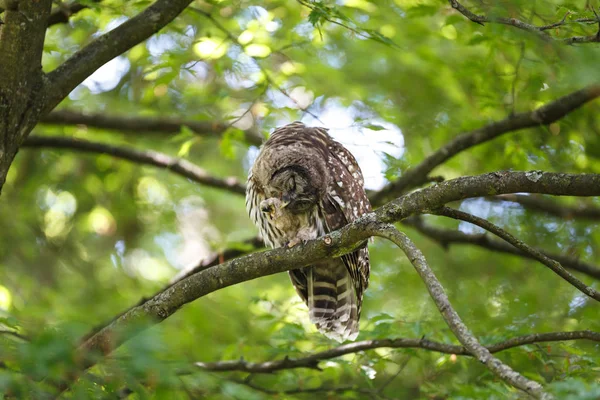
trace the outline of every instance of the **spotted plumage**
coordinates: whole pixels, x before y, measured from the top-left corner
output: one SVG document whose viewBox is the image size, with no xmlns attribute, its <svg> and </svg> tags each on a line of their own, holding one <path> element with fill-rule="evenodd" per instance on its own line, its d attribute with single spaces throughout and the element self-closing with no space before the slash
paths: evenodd
<svg viewBox="0 0 600 400">
<path fill-rule="evenodd" d="M 350 152 L 339 143 L 331 139 L 325 128 L 310 128 L 298 121 L 275 130 L 262 148 L 249 174 L 246 196 L 246 206 L 251 219 L 257 226 L 264 240 L 270 247 L 291 246 L 303 241 L 313 239 L 340 228 L 372 210 L 364 189 L 364 181 L 359 166 Z M 368 286 L 370 267 L 367 245 L 338 259 L 325 260 L 289 273 L 298 294 L 308 306 L 310 319 L 326 336 L 342 341 L 347 339 L 354 340 L 358 334 L 358 322 L 360 317 L 363 294 Z"/>
</svg>

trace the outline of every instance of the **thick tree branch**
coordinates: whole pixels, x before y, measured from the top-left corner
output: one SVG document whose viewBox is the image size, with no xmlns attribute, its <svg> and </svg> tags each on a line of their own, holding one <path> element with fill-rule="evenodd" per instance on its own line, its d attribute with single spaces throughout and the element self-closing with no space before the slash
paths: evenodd
<svg viewBox="0 0 600 400">
<path fill-rule="evenodd" d="M 404 225 L 412 227 L 424 235 L 437 242 L 445 248 L 453 244 L 462 244 L 475 245 L 490 250 L 514 255 L 532 259 L 535 259 L 533 255 L 529 253 L 524 253 L 506 242 L 492 239 L 488 234 L 467 234 L 456 230 L 439 228 L 425 223 L 419 218 L 410 218 L 403 221 Z M 596 279 L 600 279 L 600 268 L 591 264 L 582 261 L 574 257 L 565 256 L 558 254 L 549 253 L 538 249 L 538 251 L 546 256 L 559 262 L 565 267 L 575 271 L 580 272 Z"/>
<path fill-rule="evenodd" d="M 532 254 L 523 252 L 504 241 L 493 240 L 487 234 L 468 234 L 455 230 L 438 228 L 424 223 L 420 218 L 414 217 L 403 220 L 403 225 L 414 228 L 422 234 L 439 243 L 445 248 L 452 244 L 463 244 L 474 245 L 494 251 L 534 259 Z M 175 283 L 192 275 L 230 260 L 236 257 L 265 248 L 261 238 L 256 237 L 244 241 L 244 247 L 236 247 L 215 253 L 188 269 L 183 270 L 175 276 L 171 280 L 161 291 L 165 290 Z M 536 250 L 546 256 L 561 263 L 564 267 L 587 275 L 600 280 L 600 268 L 572 257 L 549 253 L 541 250 Z M 86 340 L 111 323 L 129 310 L 92 329 L 82 340 Z M 139 306 L 146 302 L 148 298 L 142 298 L 133 307 Z"/>
<path fill-rule="evenodd" d="M 384 339 L 368 340 L 345 344 L 328 350 L 319 352 L 300 358 L 286 358 L 279 360 L 254 363 L 243 359 L 227 361 L 207 362 L 198 362 L 193 365 L 202 369 L 216 372 L 231 371 L 238 371 L 250 373 L 273 373 L 281 370 L 301 368 L 318 369 L 321 361 L 327 360 L 354 353 L 381 348 L 411 348 L 428 350 L 441 353 L 468 356 L 473 356 L 464 346 L 448 344 L 429 340 L 424 338 L 419 339 L 398 338 L 394 339 Z M 486 346 L 490 353 L 495 353 L 521 346 L 543 342 L 566 341 L 584 339 L 600 343 L 600 332 L 585 330 L 581 331 L 559 332 L 524 335 Z"/>
<path fill-rule="evenodd" d="M 461 134 L 433 153 L 415 167 L 404 172 L 401 178 L 387 185 L 373 197 L 373 203 L 377 205 L 381 204 L 385 201 L 404 192 L 408 189 L 423 184 L 431 171 L 436 167 L 462 151 L 493 139 L 503 134 L 527 128 L 553 123 L 588 102 L 600 96 L 600 85 L 592 85 L 560 98 L 533 111 L 516 114 L 478 129 Z"/>
<path fill-rule="evenodd" d="M 36 81 L 41 78 L 41 62 L 46 24 L 52 4 L 51 0 L 37 1 L 10 1 L 5 1 L 6 9 L 4 13 L 4 22 L 0 27 L 0 71 L 2 78 L 0 82 L 0 95 L 4 90 L 13 89 L 21 89 L 21 93 L 17 92 L 13 95 L 24 96 L 29 95 L 28 91 L 23 89 L 29 89 L 28 78 Z"/>
<path fill-rule="evenodd" d="M 143 164 L 147 164 L 172 171 L 177 174 L 204 185 L 223 189 L 240 194 L 245 194 L 245 186 L 239 182 L 237 178 L 231 177 L 223 179 L 213 177 L 201 168 L 190 162 L 182 159 L 169 156 L 165 154 L 149 150 L 141 151 L 119 146 L 112 146 L 100 143 L 77 139 L 62 137 L 31 136 L 23 143 L 23 147 L 37 148 L 41 147 L 46 148 L 59 148 L 68 149 L 86 152 L 106 154 L 138 163 Z"/>
<path fill-rule="evenodd" d="M 207 176 L 206 172 L 191 163 L 159 153 L 148 151 L 144 152 L 97 143 L 67 138 L 49 138 L 32 136 L 26 141 L 25 146 L 34 147 L 49 147 L 70 148 L 83 151 L 97 152 L 111 155 L 136 162 L 153 165 L 163 168 L 171 169 L 176 173 L 200 183 L 215 187 L 224 188 L 238 194 L 244 194 L 244 185 L 235 182 L 233 178 L 222 180 Z M 469 235 L 459 232 L 426 226 L 416 220 L 404 222 L 416 228 L 424 234 L 445 245 L 452 243 L 464 243 L 475 244 L 485 248 L 535 259 L 536 257 L 528 252 L 522 252 L 501 242 L 491 240 L 485 235 Z M 600 270 L 596 267 L 571 257 L 550 254 L 535 250 L 544 256 L 558 261 L 566 267 L 600 279 Z M 209 260 L 176 277 L 173 281 L 174 282 L 224 261 L 246 253 L 237 249 L 233 249 L 221 254 L 216 254 Z M 251 239 L 253 247 L 260 246 L 257 239 Z M 143 298 L 137 305 L 143 304 L 147 299 Z M 507 195 L 506 199 L 512 199 L 514 195 Z M 519 195 L 519 197 L 531 198 L 534 196 L 527 196 Z M 97 333 L 95 329 L 91 334 Z"/>
<path fill-rule="evenodd" d="M 527 209 L 535 211 L 540 211 L 552 216 L 563 218 L 568 220 L 573 219 L 579 219 L 600 220 L 600 207 L 596 207 L 589 205 L 581 205 L 573 206 L 561 204 L 542 196 L 514 194 L 508 194 L 499 196 L 489 197 L 486 199 L 493 201 L 504 201 L 517 203 Z"/>
<path fill-rule="evenodd" d="M 369 236 L 369 229 L 363 230 L 356 229 L 344 232 L 335 232 L 328 236 L 311 241 L 304 245 L 291 248 L 280 248 L 269 251 L 250 254 L 202 271 L 178 282 L 148 300 L 143 304 L 128 311 L 85 341 L 78 350 L 82 361 L 80 366 L 83 371 L 99 361 L 98 354 L 107 355 L 129 338 L 121 328 L 132 324 L 157 323 L 169 317 L 185 304 L 219 289 L 256 278 L 306 266 L 319 260 L 336 257 L 351 251 Z M 61 390 L 66 390 L 78 375 L 74 374 L 58 385 Z M 364 218 L 361 227 L 373 225 L 374 215 L 370 214 Z"/>
<path fill-rule="evenodd" d="M 100 67 L 112 59 L 122 54 L 137 44 L 145 40 L 168 24 L 190 4 L 192 0 L 157 0 L 143 11 L 111 31 L 99 37 L 77 52 L 56 69 L 48 74 L 47 97 L 44 109 L 50 111 L 79 84 Z"/>
<path fill-rule="evenodd" d="M 382 222 L 395 222 L 420 213 L 424 213 L 438 208 L 447 203 L 472 197 L 482 197 L 493 195 L 524 192 L 556 195 L 581 196 L 600 196 L 600 174 L 571 174 L 536 171 L 521 172 L 511 171 L 499 171 L 486 174 L 459 178 L 447 181 L 407 194 L 380 207 L 375 212 Z"/>
<path fill-rule="evenodd" d="M 4 23 L 0 25 L 0 192 L 4 184 L 9 169 L 23 139 L 33 127 L 42 110 L 40 99 L 44 97 L 43 89 L 44 82 L 41 64 L 47 21 L 51 8 L 52 0 L 26 1 L 8 0 L 3 2 L 7 10 L 3 13 Z"/>
<path fill-rule="evenodd" d="M 405 195 L 337 231 L 292 249 L 282 248 L 247 255 L 204 270 L 180 281 L 149 299 L 140 306 L 132 308 L 88 339 L 79 349 L 82 370 L 93 365 L 100 359 L 88 356 L 89 352 L 107 355 L 129 338 L 122 327 L 148 320 L 157 323 L 169 317 L 184 305 L 219 289 L 256 278 L 310 265 L 318 260 L 337 257 L 351 251 L 377 232 L 384 223 L 398 221 L 426 210 L 434 210 L 449 202 L 471 197 L 479 197 L 493 193 L 497 194 L 527 192 L 579 196 L 600 196 L 600 174 L 563 174 L 534 172 L 502 172 L 455 179 Z M 68 387 L 69 381 L 61 386 Z"/>
<path fill-rule="evenodd" d="M 183 269 L 169 281 L 169 286 L 174 284 L 188 277 L 204 270 L 220 264 L 224 262 L 260 249 L 264 249 L 264 243 L 258 236 L 244 241 L 240 246 L 213 253 L 195 265 L 193 265 L 189 268 Z"/>
<path fill-rule="evenodd" d="M 391 225 L 381 228 L 374 234 L 388 239 L 401 248 L 415 268 L 425 284 L 438 309 L 449 327 L 457 338 L 469 352 L 479 361 L 484 364 L 495 374 L 513 387 L 520 389 L 537 399 L 550 399 L 553 397 L 543 391 L 543 387 L 537 382 L 527 379 L 492 355 L 488 349 L 482 346 L 469 330 L 453 308 L 441 284 L 427 263 L 423 254 L 407 236 L 396 229 Z"/>
<path fill-rule="evenodd" d="M 455 219 L 465 221 L 480 227 L 496 235 L 509 243 L 524 253 L 530 254 L 534 258 L 539 261 L 580 291 L 595 300 L 600 301 L 600 292 L 588 286 L 566 270 L 560 263 L 548 257 L 510 234 L 501 228 L 484 219 L 461 211 L 446 207 L 442 207 L 431 212 L 434 214 L 444 216 Z"/>
<path fill-rule="evenodd" d="M 244 241 L 241 246 L 230 248 L 220 252 L 216 252 L 201 260 L 196 264 L 182 270 L 170 280 L 168 284 L 159 291 L 159 293 L 164 291 L 178 282 L 183 280 L 188 277 L 205 270 L 231 260 L 237 257 L 250 253 L 259 249 L 264 249 L 263 241 L 260 238 L 256 237 Z M 108 325 L 109 325 L 133 308 L 143 305 L 149 299 L 144 297 L 139 300 L 134 306 L 120 314 L 115 316 L 108 321 L 101 324 L 95 327 L 86 335 L 82 338 L 82 342 L 84 342 Z"/>
<path fill-rule="evenodd" d="M 449 0 L 451 7 L 455 9 L 471 21 L 483 26 L 486 23 L 496 23 L 511 26 L 529 32 L 533 33 L 543 40 L 547 41 L 556 40 L 561 41 L 566 44 L 600 42 L 600 35 L 579 36 L 562 39 L 555 38 L 551 36 L 545 31 L 549 29 L 565 25 L 569 12 L 565 16 L 560 22 L 548 25 L 540 26 L 533 25 L 524 21 L 514 18 L 479 15 L 472 12 L 456 0 Z M 589 18 L 576 21 L 577 22 L 590 22 Z"/>
<path fill-rule="evenodd" d="M 95 128 L 136 133 L 155 133 L 166 134 L 179 133 L 184 126 L 199 135 L 218 137 L 222 134 L 229 128 L 229 124 L 215 121 L 195 121 L 172 118 L 135 117 L 123 116 L 112 116 L 101 114 L 89 114 L 68 110 L 58 110 L 50 113 L 42 118 L 40 122 L 45 124 L 58 125 L 83 125 Z M 254 130 L 249 130 L 244 132 L 246 141 L 251 144 L 258 145 L 262 144 L 262 139 L 259 133 Z"/>
</svg>

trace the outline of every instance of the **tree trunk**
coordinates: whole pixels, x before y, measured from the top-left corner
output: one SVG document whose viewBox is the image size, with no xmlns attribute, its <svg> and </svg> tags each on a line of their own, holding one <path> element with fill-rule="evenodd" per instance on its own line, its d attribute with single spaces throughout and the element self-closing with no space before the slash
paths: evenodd
<svg viewBox="0 0 600 400">
<path fill-rule="evenodd" d="M 20 145 L 36 124 L 42 111 L 44 81 L 41 64 L 47 21 L 51 8 L 52 0 L 27 0 L 23 1 L 7 0 L 3 18 L 4 24 L 0 25 L 0 181 L 0 193 L 5 182 L 8 171 Z"/>
</svg>

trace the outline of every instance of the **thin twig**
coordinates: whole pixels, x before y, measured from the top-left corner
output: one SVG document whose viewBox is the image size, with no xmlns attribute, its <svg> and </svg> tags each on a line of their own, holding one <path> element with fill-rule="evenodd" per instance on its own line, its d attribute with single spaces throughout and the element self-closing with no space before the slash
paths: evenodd
<svg viewBox="0 0 600 400">
<path fill-rule="evenodd" d="M 118 146 L 113 146 L 101 143 L 65 137 L 29 136 L 23 144 L 23 147 L 36 148 L 61 148 L 93 153 L 107 154 L 116 157 L 142 164 L 149 164 L 161 168 L 167 169 L 177 174 L 204 185 L 218 188 L 241 194 L 245 194 L 245 186 L 239 182 L 237 178 L 231 177 L 221 179 L 212 176 L 203 169 L 192 163 L 186 160 L 169 156 L 165 154 L 149 150 L 144 151 Z"/>
<path fill-rule="evenodd" d="M 343 16 L 339 10 L 335 10 L 338 19 L 335 19 L 330 17 L 330 11 L 334 9 L 322 5 L 325 3 L 315 2 L 311 2 L 303 0 L 297 0 L 299 4 L 303 5 L 312 11 L 318 10 L 320 18 L 326 21 L 339 26 L 350 31 L 359 37 L 369 40 L 372 40 L 383 44 L 382 38 L 374 35 L 373 31 L 368 31 L 362 28 L 355 28 L 338 20 L 349 20 L 347 17 Z M 389 38 L 386 37 L 385 44 L 396 49 L 403 50 L 400 46 Z M 313 25 L 320 31 L 319 24 L 321 23 L 317 23 Z"/>
<path fill-rule="evenodd" d="M 373 234 L 388 239 L 402 249 L 422 279 L 442 316 L 457 338 L 469 352 L 494 373 L 508 384 L 525 392 L 537 399 L 550 399 L 553 397 L 545 392 L 542 386 L 537 382 L 527 379 L 492 355 L 488 349 L 482 346 L 472 334 L 453 308 L 442 286 L 428 265 L 423 254 L 407 236 L 400 232 L 392 225 L 388 225 L 387 228 L 381 228 Z"/>
<path fill-rule="evenodd" d="M 563 24 L 564 26 L 566 22 L 566 18 L 571 14 L 571 11 L 567 11 L 563 18 L 562 18 L 559 22 L 541 26 L 538 27 L 539 30 L 546 30 L 562 26 Z"/>
<path fill-rule="evenodd" d="M 114 29 L 96 38 L 76 52 L 57 68 L 46 74 L 44 104 L 43 108 L 47 112 L 51 110 L 78 85 L 101 66 L 145 40 L 160 30 L 178 16 L 193 0 L 157 0 L 135 16 L 129 19 Z"/>
<path fill-rule="evenodd" d="M 233 126 L 248 114 L 261 98 L 265 95 L 269 88 L 269 84 L 265 85 L 264 84 L 264 88 L 259 94 L 259 95 L 254 98 L 250 104 L 243 113 L 229 122 L 227 126 L 228 128 Z M 260 145 L 262 141 L 258 143 L 253 143 L 259 145 Z"/>
<path fill-rule="evenodd" d="M 415 167 L 405 171 L 399 179 L 387 185 L 373 196 L 373 204 L 378 205 L 394 196 L 400 195 L 408 189 L 423 184 L 431 171 L 438 166 L 462 151 L 496 138 L 503 134 L 527 128 L 551 124 L 590 101 L 600 96 L 600 84 L 595 84 L 562 97 L 532 111 L 512 115 L 502 120 L 487 125 L 481 128 L 459 135 L 430 155 Z"/>
<path fill-rule="evenodd" d="M 440 228 L 425 223 L 419 218 L 415 217 L 404 220 L 403 225 L 411 227 L 438 243 L 446 249 L 452 244 L 475 245 L 490 250 L 532 259 L 536 259 L 530 253 L 526 253 L 521 251 L 504 241 L 492 239 L 488 234 L 467 234 L 457 230 Z M 538 249 L 538 251 L 546 256 L 559 262 L 565 267 L 600 280 L 600 268 L 596 266 L 582 261 L 577 258 L 558 254 L 554 254 Z"/>
<path fill-rule="evenodd" d="M 263 67 L 255 57 L 248 56 L 260 70 L 269 86 L 274 88 L 290 100 L 303 112 L 308 114 L 321 123 L 324 124 L 317 115 L 311 112 L 308 107 L 302 107 L 298 102 L 298 101 L 288 94 L 285 89 L 278 85 L 272 77 L 267 69 Z M 229 40 L 245 49 L 246 45 L 240 43 L 237 37 L 232 33 L 211 14 L 209 13 L 194 7 L 189 7 L 190 10 L 208 19 L 220 30 L 224 33 Z"/>
<path fill-rule="evenodd" d="M 319 370 L 319 362 L 336 358 L 346 355 L 383 348 L 408 348 L 421 349 L 446 354 L 452 354 L 471 357 L 472 355 L 464 346 L 449 344 L 433 341 L 423 338 L 416 339 L 402 338 L 384 339 L 367 340 L 340 345 L 334 348 L 299 358 L 286 357 L 280 360 L 261 362 L 250 362 L 243 359 L 235 360 L 227 360 L 212 362 L 198 362 L 193 365 L 201 369 L 216 372 L 234 371 L 252 373 L 271 373 L 283 370 L 306 368 Z M 495 353 L 522 346 L 538 343 L 578 340 L 583 339 L 600 343 L 600 333 L 588 330 L 581 331 L 559 332 L 553 332 L 538 334 L 531 334 L 519 336 L 486 346 L 490 353 Z"/>
<path fill-rule="evenodd" d="M 109 115 L 98 113 L 87 113 L 66 109 L 54 111 L 41 118 L 41 124 L 58 125 L 81 125 L 101 129 L 133 133 L 137 134 L 141 133 L 146 134 L 150 133 L 175 134 L 181 132 L 182 128 L 187 128 L 196 134 L 202 136 L 219 137 L 227 130 L 230 125 L 217 121 L 196 121 L 177 118 L 161 118 L 134 116 L 129 116 Z M 263 142 L 259 133 L 254 130 L 244 130 L 245 139 L 249 144 L 259 145 Z"/>
<path fill-rule="evenodd" d="M 516 99 L 516 87 L 519 77 L 520 67 L 524 58 L 525 54 L 525 43 L 521 41 L 520 48 L 520 52 L 519 57 L 515 66 L 515 73 L 512 81 L 511 90 L 511 112 L 510 110 L 511 115 L 515 115 Z"/>
<path fill-rule="evenodd" d="M 574 206 L 559 203 L 542 196 L 513 194 L 508 194 L 499 196 L 486 197 L 487 200 L 517 203 L 527 209 L 534 211 L 540 211 L 552 216 L 563 218 L 568 220 L 573 219 L 587 219 L 596 221 L 600 220 L 600 207 L 595 207 L 591 205 L 584 205 L 582 204 Z"/>
<path fill-rule="evenodd" d="M 565 44 L 584 43 L 589 43 L 600 42 L 600 35 L 578 36 L 561 39 L 562 38 L 555 38 L 548 34 L 546 30 L 564 25 L 569 14 L 568 12 L 560 22 L 548 25 L 540 26 L 533 25 L 529 23 L 516 18 L 499 17 L 491 16 L 479 15 L 472 12 L 456 0 L 449 0 L 451 7 L 455 9 L 471 21 L 480 25 L 484 26 L 484 23 L 496 23 L 514 27 L 522 30 L 536 34 L 541 40 L 548 41 L 556 40 Z M 588 22 L 588 19 L 573 21 L 576 22 Z"/>
<path fill-rule="evenodd" d="M 0 335 L 5 335 L 12 336 L 21 340 L 25 341 L 29 341 L 30 339 L 26 336 L 17 332 L 12 330 L 0 329 Z"/>
<path fill-rule="evenodd" d="M 462 211 L 446 207 L 443 207 L 432 211 L 433 214 L 444 216 L 455 219 L 465 221 L 480 227 L 496 235 L 514 246 L 523 252 L 530 254 L 537 260 L 548 267 L 558 275 L 586 295 L 600 302 L 600 293 L 577 278 L 564 268 L 559 262 L 551 259 L 537 250 L 518 239 L 496 225 L 484 219 L 467 213 Z"/>
<path fill-rule="evenodd" d="M 382 384 L 378 387 L 377 392 L 378 393 L 383 393 L 383 392 L 387 386 L 388 387 L 404 370 L 408 364 L 412 357 L 411 355 L 406 355 L 400 365 L 397 372 L 391 376 Z"/>
</svg>

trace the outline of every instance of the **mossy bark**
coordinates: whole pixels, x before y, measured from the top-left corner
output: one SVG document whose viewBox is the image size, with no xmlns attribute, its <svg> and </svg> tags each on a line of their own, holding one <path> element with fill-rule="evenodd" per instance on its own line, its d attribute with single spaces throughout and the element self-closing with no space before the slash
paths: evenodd
<svg viewBox="0 0 600 400">
<path fill-rule="evenodd" d="M 11 1 L 7 2 L 3 20 L 4 24 L 0 25 L 0 192 L 4 184 L 10 166 L 22 142 L 33 128 L 38 120 L 43 102 L 43 96 L 44 76 L 42 71 L 41 62 L 46 27 L 52 4 L 51 0 L 29 0 L 25 1 Z"/>
</svg>

